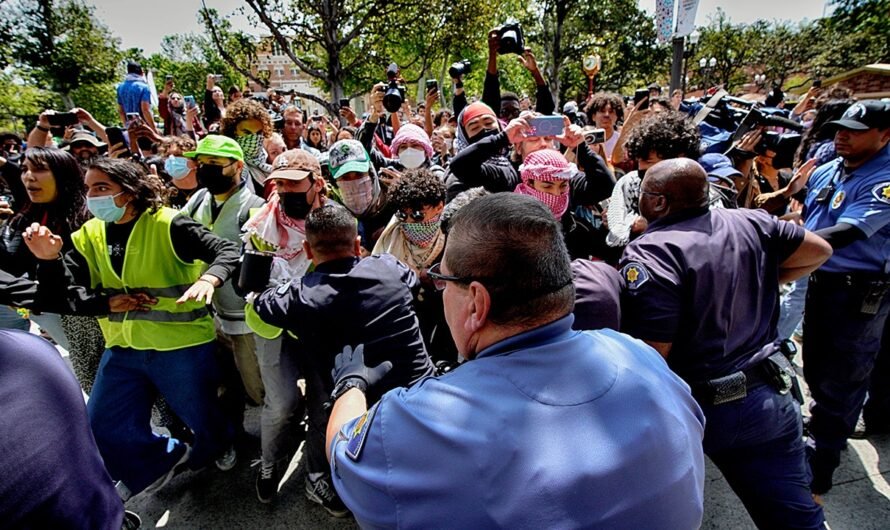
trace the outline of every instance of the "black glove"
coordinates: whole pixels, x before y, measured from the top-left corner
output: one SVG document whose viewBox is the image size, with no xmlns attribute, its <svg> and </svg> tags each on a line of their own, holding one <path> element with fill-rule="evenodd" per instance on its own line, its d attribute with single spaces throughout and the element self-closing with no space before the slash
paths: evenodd
<svg viewBox="0 0 890 530">
<path fill-rule="evenodd" d="M 346 346 L 344 350 L 336 356 L 334 369 L 332 371 L 332 376 L 335 383 L 331 396 L 332 403 L 350 388 L 357 388 L 364 392 L 370 387 L 380 382 L 393 366 L 392 362 L 386 361 L 373 368 L 366 366 L 363 351 L 363 344 L 359 344 L 354 350 L 351 346 Z"/>
</svg>

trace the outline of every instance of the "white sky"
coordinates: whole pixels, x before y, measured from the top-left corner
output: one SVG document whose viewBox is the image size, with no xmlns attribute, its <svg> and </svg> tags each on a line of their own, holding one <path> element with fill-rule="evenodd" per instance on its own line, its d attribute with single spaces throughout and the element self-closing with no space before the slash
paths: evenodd
<svg viewBox="0 0 890 530">
<path fill-rule="evenodd" d="M 97 15 L 121 41 L 125 48 L 135 47 L 142 48 L 147 55 L 159 51 L 162 37 L 171 34 L 197 32 L 202 30 L 197 18 L 197 13 L 201 6 L 200 0 L 151 0 L 147 2 L 131 0 L 92 0 L 91 4 L 95 6 Z M 804 19 L 813 20 L 822 16 L 827 0 L 700 0 L 696 21 L 697 25 L 705 25 L 718 7 L 724 9 L 732 21 L 748 23 L 758 19 L 799 21 Z M 217 9 L 221 14 L 229 14 L 245 4 L 240 0 L 206 0 L 208 7 Z M 258 33 L 250 27 L 245 17 L 238 17 L 233 21 L 236 28 Z M 641 8 L 654 13 L 655 0 L 640 0 Z"/>
</svg>

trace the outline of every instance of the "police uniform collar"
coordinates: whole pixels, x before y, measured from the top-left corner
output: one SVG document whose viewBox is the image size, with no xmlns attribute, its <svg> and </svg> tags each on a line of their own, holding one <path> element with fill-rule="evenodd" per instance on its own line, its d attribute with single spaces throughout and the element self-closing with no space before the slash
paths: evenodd
<svg viewBox="0 0 890 530">
<path fill-rule="evenodd" d="M 668 226 L 709 213 L 709 207 L 698 207 L 696 208 L 691 208 L 670 214 L 651 222 L 647 230 L 657 229 L 664 226 Z"/>
<path fill-rule="evenodd" d="M 513 336 L 496 343 L 484 349 L 476 355 L 476 359 L 508 354 L 513 352 L 530 348 L 535 346 L 541 343 L 545 343 L 565 333 L 570 332 L 574 319 L 574 315 L 570 313 L 564 317 L 560 318 L 549 323 Z"/>
<path fill-rule="evenodd" d="M 359 257 L 347 257 L 343 258 L 339 258 L 327 261 L 323 263 L 316 265 L 315 270 L 317 272 L 328 274 L 341 274 L 349 272 L 359 261 Z"/>
</svg>

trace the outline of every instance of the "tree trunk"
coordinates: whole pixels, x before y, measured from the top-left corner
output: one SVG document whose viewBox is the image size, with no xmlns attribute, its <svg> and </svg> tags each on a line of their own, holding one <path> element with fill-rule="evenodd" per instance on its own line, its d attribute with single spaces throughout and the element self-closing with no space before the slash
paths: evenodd
<svg viewBox="0 0 890 530">
<path fill-rule="evenodd" d="M 74 101 L 73 100 L 68 92 L 65 92 L 60 94 L 63 105 L 65 109 L 69 110 L 75 107 Z"/>
</svg>

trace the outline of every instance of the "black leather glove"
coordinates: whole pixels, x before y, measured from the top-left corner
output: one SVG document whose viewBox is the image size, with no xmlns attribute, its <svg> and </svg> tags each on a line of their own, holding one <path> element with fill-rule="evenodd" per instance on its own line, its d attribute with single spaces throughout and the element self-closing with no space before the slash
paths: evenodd
<svg viewBox="0 0 890 530">
<path fill-rule="evenodd" d="M 335 383 L 331 396 L 332 403 L 350 388 L 357 388 L 364 392 L 369 388 L 380 382 L 393 366 L 392 362 L 386 361 L 373 368 L 366 366 L 364 358 L 362 343 L 354 349 L 350 346 L 346 346 L 344 350 L 336 356 L 334 369 L 332 371 L 332 376 Z"/>
</svg>

